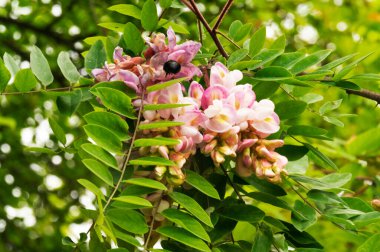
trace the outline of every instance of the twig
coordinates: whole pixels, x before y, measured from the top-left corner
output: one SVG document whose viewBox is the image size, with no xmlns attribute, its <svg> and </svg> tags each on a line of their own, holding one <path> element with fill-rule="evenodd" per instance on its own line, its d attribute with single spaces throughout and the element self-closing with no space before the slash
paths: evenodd
<svg viewBox="0 0 380 252">
<path fill-rule="evenodd" d="M 199 20 L 197 20 L 197 23 L 199 35 L 199 40 L 202 45 L 203 43 L 203 38 L 201 37 L 203 37 L 201 24 Z"/>
<path fill-rule="evenodd" d="M 233 0 L 228 0 L 226 4 L 224 6 L 221 13 L 218 18 L 218 19 L 212 29 L 212 31 L 214 31 L 215 32 L 219 27 L 223 19 L 232 5 L 233 4 Z"/>
<path fill-rule="evenodd" d="M 363 89 L 361 90 L 346 90 L 347 95 L 348 94 L 351 94 L 363 97 L 377 102 L 377 104 L 380 104 L 380 94 L 369 90 Z"/>
<path fill-rule="evenodd" d="M 236 186 L 231 179 L 228 174 L 224 167 L 222 165 L 220 166 L 222 170 L 228 181 L 228 182 L 232 187 L 234 191 L 237 195 L 240 200 L 244 202 L 244 201 L 241 195 Z"/>
<path fill-rule="evenodd" d="M 228 54 L 227 53 L 223 47 L 216 34 L 212 29 L 202 14 L 199 10 L 194 1 L 195 0 L 188 0 L 190 1 L 185 0 L 181 0 L 181 2 L 185 4 L 196 16 L 198 19 L 203 25 L 207 31 L 210 35 L 218 49 L 224 58 L 228 58 Z"/>
<path fill-rule="evenodd" d="M 231 39 L 225 34 L 221 32 L 218 30 L 214 31 L 218 34 L 219 34 L 231 43 L 236 47 L 239 49 L 241 48 L 240 46 Z"/>
<path fill-rule="evenodd" d="M 163 193 L 162 191 L 160 197 L 152 211 L 152 220 L 149 228 L 149 232 L 146 240 L 144 245 L 144 249 L 147 250 L 148 248 L 149 243 L 153 230 L 155 221 L 155 217 L 157 213 L 158 209 L 159 206 L 162 200 Z"/>
</svg>

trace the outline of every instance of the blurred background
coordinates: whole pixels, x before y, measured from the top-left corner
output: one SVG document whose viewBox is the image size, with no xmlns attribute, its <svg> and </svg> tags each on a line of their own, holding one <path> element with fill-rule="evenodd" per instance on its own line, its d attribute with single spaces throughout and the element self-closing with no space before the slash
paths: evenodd
<svg viewBox="0 0 380 252">
<path fill-rule="evenodd" d="M 57 148 L 57 140 L 52 134 L 47 120 L 56 110 L 54 97 L 41 94 L 18 96 L 0 96 L 0 251 L 66 251 L 61 245 L 62 236 L 78 237 L 79 232 L 86 231 L 88 224 L 80 208 L 94 209 L 93 203 L 94 197 L 76 182 L 80 177 L 98 181 L 70 151 L 57 153 L 53 155 L 31 153 L 24 150 L 26 146 Z M 353 53 L 361 55 L 375 52 L 354 70 L 355 73 L 380 73 L 380 0 L 316 0 L 312 1 L 290 0 L 236 0 L 220 29 L 227 31 L 231 23 L 238 19 L 245 23 L 252 23 L 255 30 L 266 25 L 268 43 L 285 33 L 288 43 L 286 51 L 302 50 L 307 53 L 326 48 L 335 50 L 326 62 Z M 59 51 L 69 51 L 72 59 L 80 70 L 83 66 L 82 52 L 88 50 L 89 37 L 113 34 L 96 24 L 111 22 L 123 23 L 140 21 L 106 10 L 111 5 L 125 3 L 142 6 L 143 1 L 114 0 L 0 0 L 0 55 L 7 53 L 13 56 L 21 68 L 29 67 L 29 46 L 36 44 L 46 54 L 55 77 L 54 87 L 67 86 L 56 62 Z M 313 142 L 323 152 L 333 159 L 342 171 L 354 173 L 353 179 L 347 187 L 367 201 L 380 196 L 378 184 L 380 143 L 371 143 L 370 152 L 350 151 L 350 145 L 358 136 L 379 134 L 380 120 L 380 111 L 375 102 L 356 96 L 348 96 L 344 91 L 332 88 L 312 90 L 324 96 L 324 102 L 343 99 L 342 105 L 339 109 L 339 122 L 329 123 L 312 113 L 304 113 L 298 123 L 326 128 L 335 140 L 331 142 Z M 326 251 L 353 251 L 364 240 L 358 235 L 343 231 L 322 220 L 308 230 L 326 247 Z M 194 16 L 185 9 L 168 9 L 164 17 L 186 26 L 191 34 L 181 35 L 183 39 L 198 39 L 197 28 Z M 74 115 L 69 118 L 62 116 L 58 120 L 66 130 L 68 142 L 75 144 L 81 134 L 78 127 L 82 124 L 80 116 Z M 225 0 L 197 1 L 209 22 L 220 12 Z M 249 227 L 239 226 L 236 232 L 236 239 L 252 239 Z M 379 82 L 361 81 L 357 82 L 361 87 L 380 92 Z M 290 218 L 288 213 L 262 205 L 276 217 Z M 307 172 L 317 176 L 326 172 L 315 163 Z M 277 90 L 273 97 L 275 101 L 281 91 Z M 315 109 L 324 104 L 316 102 Z M 380 228 L 380 225 L 373 225 L 370 229 Z"/>
</svg>

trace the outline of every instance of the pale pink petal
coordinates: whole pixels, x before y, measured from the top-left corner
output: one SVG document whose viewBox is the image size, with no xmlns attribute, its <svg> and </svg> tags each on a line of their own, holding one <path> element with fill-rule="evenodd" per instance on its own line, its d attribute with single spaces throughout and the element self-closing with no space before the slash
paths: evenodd
<svg viewBox="0 0 380 252">
<path fill-rule="evenodd" d="M 113 59 L 116 61 L 114 62 L 118 61 L 121 62 L 125 60 L 123 57 L 123 48 L 122 48 L 118 46 L 117 46 L 114 51 L 113 54 Z"/>
<path fill-rule="evenodd" d="M 221 100 L 227 97 L 229 91 L 222 86 L 220 85 L 213 85 L 215 86 L 211 86 L 204 91 L 201 101 L 201 105 L 203 109 L 207 109 L 209 105 L 213 104 L 213 101 L 216 100 Z"/>
<path fill-rule="evenodd" d="M 180 50 L 182 50 L 188 53 L 189 55 L 189 59 L 186 63 L 191 62 L 194 57 L 198 52 L 201 47 L 201 44 L 197 42 L 191 41 L 187 41 L 180 45 L 176 45 L 174 49 L 175 51 Z"/>
<path fill-rule="evenodd" d="M 167 31 L 168 45 L 170 50 L 173 50 L 176 45 L 176 36 L 174 31 L 171 26 L 170 26 Z"/>
</svg>

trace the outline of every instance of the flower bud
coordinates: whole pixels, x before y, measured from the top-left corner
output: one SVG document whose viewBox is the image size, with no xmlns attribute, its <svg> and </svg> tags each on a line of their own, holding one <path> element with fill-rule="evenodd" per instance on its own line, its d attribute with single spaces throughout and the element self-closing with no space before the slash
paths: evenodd
<svg viewBox="0 0 380 252">
<path fill-rule="evenodd" d="M 225 160 L 224 156 L 218 151 L 215 150 L 211 152 L 211 156 L 214 162 L 219 165 L 220 164 L 224 162 Z"/>
<path fill-rule="evenodd" d="M 179 167 L 173 166 L 171 167 L 169 167 L 169 173 L 166 178 L 168 182 L 169 183 L 175 186 L 179 186 L 184 183 L 185 179 L 185 175 L 183 174 L 181 169 Z"/>
<path fill-rule="evenodd" d="M 169 154 L 168 156 L 169 150 L 167 147 L 168 146 L 159 146 L 158 149 L 158 153 L 159 151 L 160 155 L 166 159 L 169 159 Z"/>
<path fill-rule="evenodd" d="M 207 143 L 214 139 L 216 135 L 217 134 L 208 133 L 203 136 L 203 141 Z"/>
<path fill-rule="evenodd" d="M 236 157 L 236 154 L 229 146 L 225 145 L 223 146 L 218 148 L 218 151 L 226 156 L 229 156 Z"/>
<path fill-rule="evenodd" d="M 380 199 L 373 199 L 371 202 L 372 207 L 377 211 L 380 211 Z"/>
<path fill-rule="evenodd" d="M 150 148 L 148 147 L 140 147 L 139 150 L 139 154 L 142 156 L 146 156 L 149 152 Z"/>
<path fill-rule="evenodd" d="M 154 171 L 155 173 L 156 179 L 158 180 L 162 180 L 164 176 L 166 171 L 167 171 L 167 167 L 163 166 L 156 166 Z"/>
<path fill-rule="evenodd" d="M 210 152 L 213 151 L 217 144 L 218 143 L 216 139 L 213 140 L 208 144 L 204 147 L 204 151 L 202 151 L 206 154 L 212 153 Z"/>
<path fill-rule="evenodd" d="M 257 143 L 258 139 L 244 139 L 243 141 L 239 143 L 237 151 L 239 152 L 247 148 L 249 148 L 253 146 L 253 145 Z"/>
<path fill-rule="evenodd" d="M 238 175 L 242 177 L 248 177 L 252 175 L 253 173 L 252 167 L 250 166 L 246 166 L 244 160 L 244 156 L 241 154 L 239 154 L 237 158 L 237 161 L 235 170 Z M 252 165 L 252 161 L 251 159 L 251 163 Z"/>
</svg>

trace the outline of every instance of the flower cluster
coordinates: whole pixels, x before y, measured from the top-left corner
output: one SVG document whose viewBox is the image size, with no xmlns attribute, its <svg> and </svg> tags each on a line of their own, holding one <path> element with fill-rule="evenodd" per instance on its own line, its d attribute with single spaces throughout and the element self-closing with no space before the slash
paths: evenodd
<svg viewBox="0 0 380 252">
<path fill-rule="evenodd" d="M 201 71 L 191 63 L 200 48 L 200 44 L 193 41 L 187 41 L 182 44 L 177 44 L 176 37 L 172 29 L 168 29 L 167 44 L 165 34 L 156 34 L 145 40 L 149 47 L 144 53 L 145 58 L 125 56 L 121 48 L 116 48 L 114 54 L 114 63 L 105 65 L 103 69 L 94 69 L 93 74 L 98 81 L 109 81 L 120 80 L 139 94 L 148 86 L 168 80 L 184 77 L 191 82 L 187 91 L 181 83 L 177 83 L 163 89 L 144 94 L 143 98 L 133 101 L 136 107 L 142 104 L 182 104 L 183 106 L 165 109 L 144 111 L 142 124 L 164 121 L 182 122 L 181 126 L 159 128 L 143 131 L 141 137 L 167 137 L 179 140 L 178 144 L 173 146 L 163 146 L 143 147 L 139 150 L 141 155 L 161 156 L 172 161 L 177 165 L 169 167 L 159 166 L 155 167 L 154 174 L 158 180 L 164 179 L 170 184 L 179 185 L 184 182 L 185 176 L 182 170 L 190 157 L 199 150 L 204 154 L 210 156 L 217 167 L 223 164 L 227 158 L 234 158 L 236 162 L 236 172 L 242 176 L 248 176 L 254 173 L 260 178 L 264 178 L 272 182 L 277 182 L 281 180 L 281 175 L 287 162 L 287 158 L 274 151 L 283 145 L 283 140 L 270 140 L 264 139 L 279 130 L 279 119 L 274 110 L 274 104 L 269 100 L 256 101 L 256 97 L 251 84 L 236 84 L 244 78 L 242 72 L 238 70 L 229 71 L 220 61 L 210 68 L 210 75 L 205 86 L 193 80 L 194 76 L 202 77 Z"/>
</svg>

